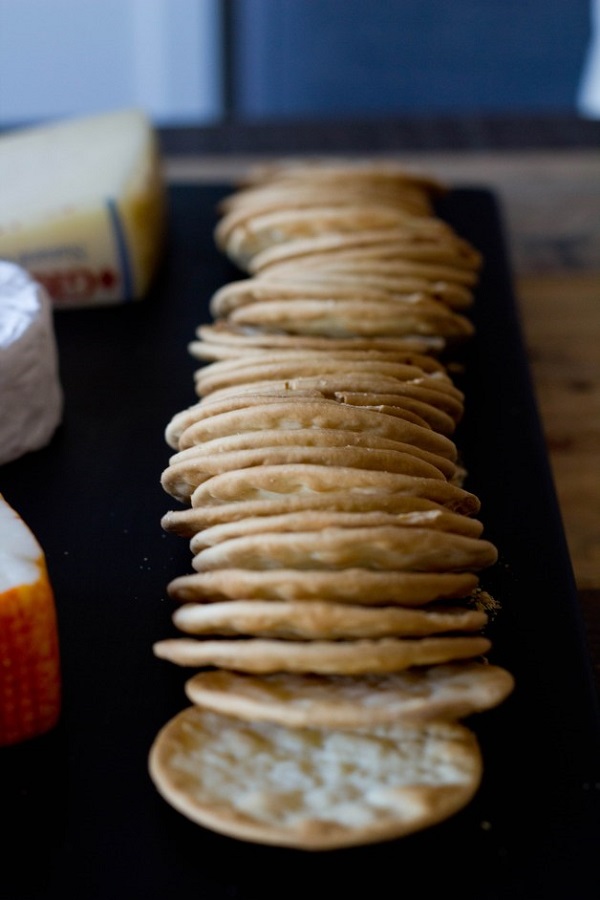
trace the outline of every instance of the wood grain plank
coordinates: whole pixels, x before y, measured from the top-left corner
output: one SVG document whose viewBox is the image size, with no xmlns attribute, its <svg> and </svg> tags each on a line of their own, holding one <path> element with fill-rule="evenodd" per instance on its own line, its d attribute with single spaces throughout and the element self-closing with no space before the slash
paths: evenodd
<svg viewBox="0 0 600 900">
<path fill-rule="evenodd" d="M 547 276 L 539 275 L 519 278 L 517 286 L 525 340 L 531 364 L 531 369 L 577 584 L 580 589 L 600 589 L 600 271 Z"/>
</svg>

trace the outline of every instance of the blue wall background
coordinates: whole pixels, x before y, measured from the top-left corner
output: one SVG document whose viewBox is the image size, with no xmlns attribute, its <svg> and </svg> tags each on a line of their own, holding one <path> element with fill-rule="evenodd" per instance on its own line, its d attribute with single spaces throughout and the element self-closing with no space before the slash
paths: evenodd
<svg viewBox="0 0 600 900">
<path fill-rule="evenodd" d="M 590 4 L 586 0 L 342 0 L 233 0 L 230 29 L 233 52 L 231 82 L 233 116 L 244 119 L 356 117 L 391 114 L 549 113 L 575 112 L 577 92 L 590 35 Z"/>
</svg>

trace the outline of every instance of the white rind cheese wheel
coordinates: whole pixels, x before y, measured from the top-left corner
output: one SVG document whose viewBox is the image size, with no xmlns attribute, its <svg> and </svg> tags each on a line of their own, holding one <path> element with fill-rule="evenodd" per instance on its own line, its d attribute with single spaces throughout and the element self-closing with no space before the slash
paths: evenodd
<svg viewBox="0 0 600 900">
<path fill-rule="evenodd" d="M 0 465 L 9 462 L 27 453 L 41 448 L 48 443 L 61 420 L 63 408 L 63 394 L 59 376 L 58 357 L 53 325 L 52 303 L 45 289 L 15 264 L 0 260 Z"/>
<path fill-rule="evenodd" d="M 140 110 L 131 109 L 78 118 L 16 130 L 0 136 L 0 183 L 3 187 L 0 208 L 0 257 L 19 264 L 46 287 L 56 307 L 71 307 L 107 305 L 140 298 L 146 293 L 160 260 L 166 222 L 166 195 L 156 136 L 149 119 Z"/>
</svg>

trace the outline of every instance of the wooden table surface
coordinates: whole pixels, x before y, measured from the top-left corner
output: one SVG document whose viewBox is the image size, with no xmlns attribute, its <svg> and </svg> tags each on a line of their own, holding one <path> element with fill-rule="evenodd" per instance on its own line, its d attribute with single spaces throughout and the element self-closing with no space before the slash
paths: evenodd
<svg viewBox="0 0 600 900">
<path fill-rule="evenodd" d="M 428 170 L 452 186 L 478 186 L 494 190 L 501 205 L 526 344 L 585 625 L 596 682 L 600 690 L 600 202 L 600 154 L 594 148 L 561 147 L 549 149 L 541 148 L 526 150 L 477 150 L 398 152 L 384 154 Z M 275 152 L 239 156 L 230 151 L 222 154 L 179 153 L 165 157 L 166 176 L 170 182 L 220 183 L 234 180 L 255 162 L 278 157 Z"/>
</svg>

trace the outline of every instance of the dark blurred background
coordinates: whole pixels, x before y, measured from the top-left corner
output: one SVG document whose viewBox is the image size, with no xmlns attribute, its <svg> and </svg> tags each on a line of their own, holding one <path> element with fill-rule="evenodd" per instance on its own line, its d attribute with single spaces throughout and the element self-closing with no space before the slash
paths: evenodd
<svg viewBox="0 0 600 900">
<path fill-rule="evenodd" d="M 231 3 L 227 27 L 230 48 L 229 107 L 234 118 L 295 118 L 468 113 L 561 112 L 576 109 L 584 59 L 590 36 L 590 9 L 588 0 L 399 0 L 395 2 L 355 0 L 241 0 Z"/>
<path fill-rule="evenodd" d="M 593 64 L 595 0 L 0 0 L 0 128 L 57 117 L 131 105 L 144 107 L 158 125 L 171 126 L 272 121 L 458 116 L 544 115 L 600 117 L 599 90 Z"/>
</svg>

